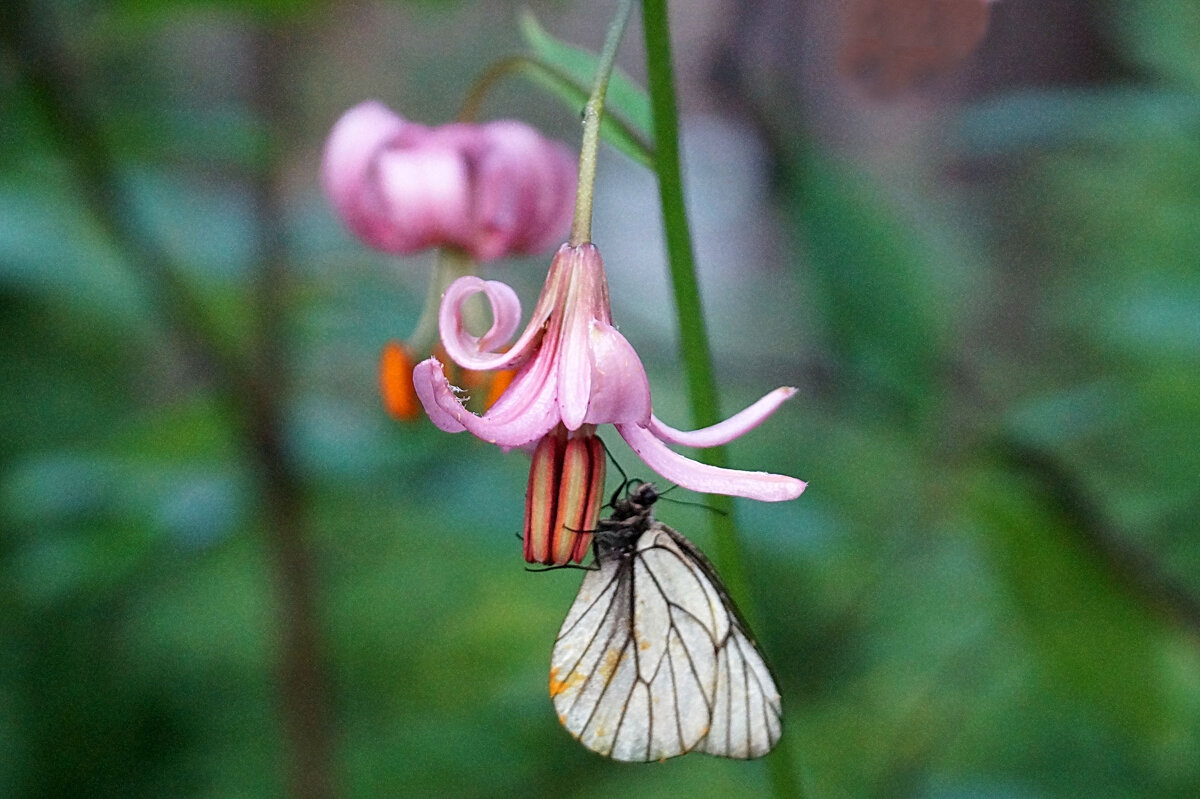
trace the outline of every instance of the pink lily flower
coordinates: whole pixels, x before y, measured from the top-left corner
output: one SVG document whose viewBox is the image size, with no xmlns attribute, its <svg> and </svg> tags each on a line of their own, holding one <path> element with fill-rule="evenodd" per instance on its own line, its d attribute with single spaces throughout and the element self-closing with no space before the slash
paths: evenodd
<svg viewBox="0 0 1200 799">
<path fill-rule="evenodd" d="M 427 307 L 408 341 L 388 341 L 380 358 L 380 388 L 386 411 L 396 419 L 410 422 L 421 416 L 412 381 L 413 363 L 430 353 L 436 337 L 436 300 L 451 277 L 476 270 L 476 261 L 543 251 L 561 240 L 573 213 L 577 165 L 566 146 L 546 139 L 524 123 L 509 120 L 477 125 L 459 123 L 431 128 L 407 121 L 376 101 L 367 101 L 345 112 L 332 129 L 323 153 L 322 180 L 326 194 L 349 230 L 375 249 L 407 255 L 431 247 L 441 247 Z M 481 374 L 455 369 L 451 377 L 480 391 L 474 405 L 483 410 L 507 386 L 505 372 Z"/>
<path fill-rule="evenodd" d="M 367 101 L 347 111 L 336 123 L 326 143 L 321 165 L 324 190 L 350 231 L 374 248 L 403 255 L 436 246 L 461 249 L 477 260 L 489 260 L 508 255 L 540 252 L 560 240 L 571 219 L 577 168 L 575 159 L 564 145 L 546 139 L 529 126 L 510 119 L 475 125 L 458 123 L 431 128 L 405 120 L 376 101 Z"/>
<path fill-rule="evenodd" d="M 555 256 L 540 297 L 524 331 L 506 352 L 498 349 L 513 336 L 520 321 L 520 303 L 512 289 L 504 283 L 468 276 L 455 281 L 444 294 L 439 312 L 439 327 L 445 352 L 459 367 L 476 371 L 517 369 L 509 387 L 481 417 L 468 410 L 435 357 L 422 362 L 413 369 L 416 393 L 432 422 L 445 432 L 467 432 L 505 449 L 522 448 L 534 450 L 529 503 L 540 507 L 535 480 L 540 468 L 556 476 L 542 481 L 553 493 L 543 515 L 564 520 L 548 533 L 526 519 L 526 558 L 533 561 L 561 563 L 582 558 L 601 503 L 594 501 L 603 488 L 603 451 L 591 443 L 596 425 L 611 424 L 649 467 L 667 480 L 697 492 L 726 494 L 767 501 L 792 500 L 804 490 L 805 482 L 784 475 L 719 468 L 691 460 L 669 449 L 668 444 L 705 448 L 727 443 L 754 428 L 796 392 L 793 388 L 778 388 L 728 420 L 690 433 L 667 426 L 653 414 L 648 379 L 635 350 L 613 325 L 603 261 L 594 244 L 577 245 L 563 245 Z M 478 338 L 464 328 L 462 304 L 475 293 L 484 293 L 491 306 L 493 324 Z M 539 453 L 554 451 L 551 461 L 539 462 Z M 585 476 L 562 480 L 565 469 Z"/>
</svg>

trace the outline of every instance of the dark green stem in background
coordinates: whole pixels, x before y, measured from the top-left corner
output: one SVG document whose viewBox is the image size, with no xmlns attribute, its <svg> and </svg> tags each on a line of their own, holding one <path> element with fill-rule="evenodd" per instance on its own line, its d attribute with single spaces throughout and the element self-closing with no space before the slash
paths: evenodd
<svg viewBox="0 0 1200 799">
<path fill-rule="evenodd" d="M 57 145 L 84 206 L 120 254 L 145 297 L 146 305 L 195 370 L 234 411 L 241 441 L 257 478 L 258 522 L 264 530 L 278 605 L 277 677 L 279 710 L 287 767 L 287 796 L 297 799 L 327 799 L 333 795 L 332 732 L 327 689 L 323 677 L 313 561 L 308 534 L 308 511 L 303 484 L 284 443 L 283 404 L 287 359 L 282 347 L 285 293 L 286 252 L 276 152 L 271 152 L 252 182 L 258 241 L 258 264 L 251 302 L 258 328 L 250 344 L 227 338 L 156 236 L 143 225 L 100 125 L 90 112 L 87 91 L 62 54 L 49 8 L 32 6 L 27 0 L 6 0 L 0 11 L 0 36 L 12 51 L 52 138 Z M 278 63 L 280 43 L 273 34 L 264 34 L 258 48 L 256 110 L 273 136 L 288 128 L 280 103 L 285 72 Z"/>
<path fill-rule="evenodd" d="M 671 280 L 675 299 L 681 350 L 693 420 L 697 428 L 717 423 L 721 417 L 712 357 L 696 273 L 689 225 L 684 202 L 677 113 L 666 0 L 643 0 L 643 20 L 654 137 L 655 159 Z M 726 583 L 748 616 L 754 616 L 731 497 L 714 494 L 708 501 L 722 513 L 712 515 L 717 559 Z M 791 798 L 801 796 L 801 789 L 793 771 L 785 736 L 767 760 L 775 796 Z M 728 461 L 723 447 L 714 447 L 702 451 L 702 461 L 723 468 Z"/>
<path fill-rule="evenodd" d="M 250 181 L 256 223 L 257 249 L 251 301 L 257 326 L 251 352 L 255 390 L 246 409 L 246 438 L 258 470 L 270 574 L 274 582 L 279 640 L 276 656 L 277 701 L 287 752 L 287 795 L 296 799 L 329 799 L 336 795 L 334 773 L 335 743 L 318 608 L 318 581 L 305 486 L 285 445 L 284 402 L 290 391 L 290 353 L 286 347 L 289 270 L 281 154 L 288 151 L 286 133 L 292 129 L 286 56 L 295 27 L 262 25 L 253 40 L 254 73 L 253 109 L 268 137 L 264 160 Z"/>
</svg>

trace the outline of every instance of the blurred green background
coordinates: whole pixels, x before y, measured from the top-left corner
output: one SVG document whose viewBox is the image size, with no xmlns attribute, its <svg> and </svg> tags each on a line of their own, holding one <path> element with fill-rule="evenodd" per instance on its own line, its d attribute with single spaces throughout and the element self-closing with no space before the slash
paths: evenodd
<svg viewBox="0 0 1200 799">
<path fill-rule="evenodd" d="M 527 460 L 469 439 L 386 419 L 376 396 L 375 360 L 384 341 L 412 331 L 432 260 L 373 254 L 344 233 L 317 188 L 320 145 L 341 110 L 373 97 L 426 124 L 450 120 L 475 77 L 497 58 L 521 50 L 516 3 L 217 0 L 11 0 L 0 13 L 0 392 L 0 795 L 18 797 L 761 796 L 769 786 L 764 766 L 692 756 L 645 766 L 617 765 L 588 753 L 559 728 L 546 693 L 549 648 L 580 580 L 577 572 L 526 573 L 518 544 Z M 735 466 L 793 473 L 811 484 L 795 503 L 740 506 L 758 635 L 782 684 L 789 751 L 810 797 L 1194 797 L 1200 795 L 1200 80 L 1200 4 L 1194 0 L 998 2 L 976 53 L 879 88 L 886 58 L 862 74 L 844 70 L 845 8 L 832 0 L 736 2 L 676 3 L 674 22 L 692 219 L 727 412 L 784 383 L 801 391 L 772 421 L 731 448 Z M 652 178 L 611 152 L 602 160 L 595 237 L 610 266 L 615 317 L 647 363 L 660 417 L 686 428 Z M 486 116 L 521 116 L 576 146 L 577 116 L 527 84 L 507 82 L 487 101 Z M 556 36 L 596 49 L 611 11 L 606 3 L 541 2 L 532 9 Z M 531 302 L 548 262 L 534 258 L 489 267 Z M 704 511 L 663 505 L 659 516 L 711 550 Z M 636 26 L 620 61 L 637 80 L 645 76 Z"/>
</svg>

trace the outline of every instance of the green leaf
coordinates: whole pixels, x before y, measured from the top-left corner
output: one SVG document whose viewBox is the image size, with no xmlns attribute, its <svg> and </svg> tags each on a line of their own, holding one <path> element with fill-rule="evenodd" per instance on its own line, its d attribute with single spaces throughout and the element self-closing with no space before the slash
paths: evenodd
<svg viewBox="0 0 1200 799">
<path fill-rule="evenodd" d="M 905 417 L 920 409 L 928 409 L 940 391 L 940 371 L 946 361 L 952 308 L 933 248 L 895 208 L 880 200 L 879 186 L 861 171 L 810 149 L 788 165 L 795 200 L 793 211 L 800 241 L 806 246 L 817 290 L 823 295 L 817 303 L 825 311 L 831 346 L 850 372 L 881 400 L 900 409 Z"/>
<path fill-rule="evenodd" d="M 575 111 L 580 111 L 589 97 L 597 60 L 596 55 L 560 41 L 549 34 L 529 11 L 523 11 L 519 20 L 521 32 L 534 57 L 520 66 L 526 75 L 557 96 Z M 645 92 L 618 69 L 612 73 L 605 100 L 605 115 L 601 127 L 602 137 L 627 156 L 646 166 L 651 166 L 653 158 L 649 132 L 652 126 L 649 100 Z"/>
<path fill-rule="evenodd" d="M 1200 89 L 1200 3 L 1196 0 L 1143 0 L 1137 3 L 1114 4 L 1111 15 L 1117 36 L 1134 59 L 1164 79 L 1181 84 L 1193 90 Z"/>
<path fill-rule="evenodd" d="M 1163 741 L 1182 732 L 1185 714 L 1175 711 L 1182 685 L 1170 677 L 1164 665 L 1175 639 L 1167 625 L 1119 577 L 1114 568 L 1090 545 L 1079 520 L 1063 510 L 1040 482 L 996 470 L 976 476 L 968 496 L 983 527 L 998 572 L 1008 588 L 1014 619 L 1039 654 L 1037 661 L 1045 670 L 1044 677 L 1056 685 L 1056 694 L 1107 717 L 1113 728 L 1134 737 Z"/>
</svg>

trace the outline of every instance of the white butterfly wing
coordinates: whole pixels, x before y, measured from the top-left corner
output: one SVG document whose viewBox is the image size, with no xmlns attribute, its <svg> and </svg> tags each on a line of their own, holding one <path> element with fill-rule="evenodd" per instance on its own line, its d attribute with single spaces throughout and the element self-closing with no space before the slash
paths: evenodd
<svg viewBox="0 0 1200 799">
<path fill-rule="evenodd" d="M 676 532 L 656 522 L 638 538 L 635 552 L 626 558 L 613 553 L 588 573 L 562 627 L 552 653 L 550 692 L 561 723 L 588 748 L 618 760 L 639 761 L 667 759 L 696 749 L 720 756 L 747 758 L 767 753 L 781 733 L 779 696 L 766 665 L 738 619 L 703 555 Z"/>
<path fill-rule="evenodd" d="M 741 628 L 735 625 L 727 642 L 718 652 L 718 674 L 711 727 L 699 750 L 715 755 L 745 759 L 763 756 L 771 750 L 781 735 L 781 702 L 775 683 L 762 658 Z"/>
</svg>

